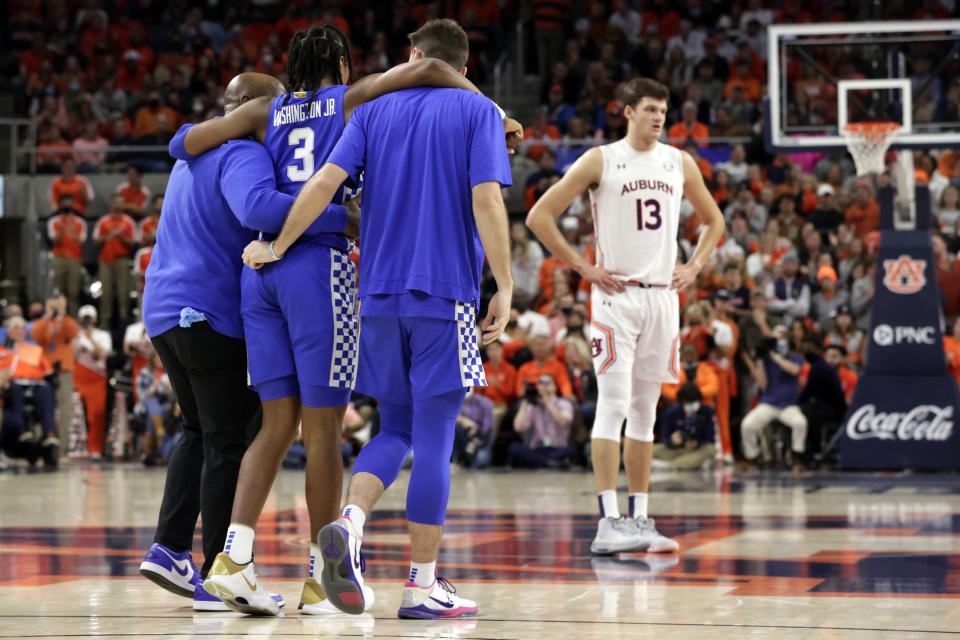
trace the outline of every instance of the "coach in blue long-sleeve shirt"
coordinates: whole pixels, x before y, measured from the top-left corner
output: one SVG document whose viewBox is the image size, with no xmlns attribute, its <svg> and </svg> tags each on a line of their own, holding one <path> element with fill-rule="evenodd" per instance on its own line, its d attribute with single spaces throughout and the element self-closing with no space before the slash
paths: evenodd
<svg viewBox="0 0 960 640">
<path fill-rule="evenodd" d="M 184 417 L 184 433 L 170 460 L 154 544 L 140 569 L 145 576 L 176 593 L 193 592 L 193 569 L 185 577 L 179 568 L 190 549 L 198 514 L 203 516 L 204 577 L 216 555 L 224 546 L 241 458 L 260 424 L 259 399 L 247 386 L 246 351 L 240 314 L 241 255 L 245 245 L 260 231 L 278 233 L 294 198 L 277 191 L 273 162 L 265 147 L 251 140 L 236 140 L 188 161 L 178 160 L 171 172 L 152 258 L 146 273 L 143 306 L 144 324 L 169 376 Z M 252 98 L 283 93 L 283 85 L 269 75 L 243 73 L 232 80 L 224 94 L 225 112 Z M 342 232 L 346 213 L 324 222 Z M 179 132 L 170 145 L 182 144 L 184 131 Z M 163 557 L 173 557 L 179 564 L 163 563 Z"/>
</svg>

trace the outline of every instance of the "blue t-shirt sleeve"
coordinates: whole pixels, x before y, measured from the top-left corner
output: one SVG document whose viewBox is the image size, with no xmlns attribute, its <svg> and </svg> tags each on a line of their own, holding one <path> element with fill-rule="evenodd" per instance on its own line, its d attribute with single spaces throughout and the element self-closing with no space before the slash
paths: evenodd
<svg viewBox="0 0 960 640">
<path fill-rule="evenodd" d="M 266 149 L 260 144 L 250 141 L 235 141 L 227 144 L 220 169 L 220 184 L 221 192 L 230 208 L 242 225 L 250 229 L 278 234 L 294 201 L 294 197 L 277 191 L 277 187 L 272 159 Z"/>
<path fill-rule="evenodd" d="M 502 119 L 498 110 L 490 100 L 478 97 L 473 100 L 483 100 L 484 104 L 477 108 L 469 138 L 468 171 L 471 188 L 481 183 L 492 181 L 498 182 L 504 187 L 512 185 L 512 178 L 506 145 Z"/>
<path fill-rule="evenodd" d="M 364 129 L 364 117 L 366 112 L 365 105 L 359 105 L 354 111 L 339 140 L 327 158 L 327 162 L 338 166 L 345 170 L 353 181 L 357 183 L 365 163 L 366 137 Z"/>
<path fill-rule="evenodd" d="M 189 160 L 194 157 L 186 152 L 184 145 L 185 136 L 190 129 L 196 125 L 189 123 L 181 126 L 181 127 L 170 141 L 168 147 L 169 155 L 175 159 L 184 160 Z"/>
</svg>

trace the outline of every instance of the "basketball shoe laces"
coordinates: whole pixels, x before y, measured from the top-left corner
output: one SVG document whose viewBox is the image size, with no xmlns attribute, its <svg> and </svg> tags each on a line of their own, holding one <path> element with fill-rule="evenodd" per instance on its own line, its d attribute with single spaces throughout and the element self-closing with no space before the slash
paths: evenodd
<svg viewBox="0 0 960 640">
<path fill-rule="evenodd" d="M 631 526 L 629 522 L 626 517 L 622 517 L 615 519 L 612 523 L 612 528 L 617 531 L 624 532 L 631 532 L 630 530 Z"/>
<path fill-rule="evenodd" d="M 646 533 L 655 535 L 659 535 L 655 527 L 655 523 L 653 517 L 647 517 L 645 518 L 637 518 L 636 520 L 638 527 L 642 533 Z"/>
<path fill-rule="evenodd" d="M 450 581 L 445 578 L 441 576 L 436 576 L 436 582 L 446 591 L 454 595 L 457 591 Z"/>
</svg>

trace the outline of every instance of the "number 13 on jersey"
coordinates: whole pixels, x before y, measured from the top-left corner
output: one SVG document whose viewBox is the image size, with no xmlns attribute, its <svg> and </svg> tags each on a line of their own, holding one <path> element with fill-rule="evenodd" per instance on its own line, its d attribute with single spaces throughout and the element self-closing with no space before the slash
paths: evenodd
<svg viewBox="0 0 960 640">
<path fill-rule="evenodd" d="M 655 230 L 660 228 L 662 223 L 662 219 L 660 214 L 661 208 L 660 202 L 655 199 L 642 200 L 638 199 L 636 202 L 637 212 L 637 226 L 638 230 Z M 647 221 L 644 220 L 644 209 L 646 208 Z"/>
</svg>

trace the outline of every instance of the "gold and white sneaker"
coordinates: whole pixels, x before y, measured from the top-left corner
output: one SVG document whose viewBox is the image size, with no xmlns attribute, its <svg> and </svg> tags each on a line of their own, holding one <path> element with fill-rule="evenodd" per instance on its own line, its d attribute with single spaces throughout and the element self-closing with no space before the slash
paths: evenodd
<svg viewBox="0 0 960 640">
<path fill-rule="evenodd" d="M 280 605 L 259 582 L 252 562 L 240 566 L 231 560 L 228 554 L 220 552 L 216 558 L 203 585 L 206 591 L 220 599 L 232 610 L 240 613 L 258 615 L 275 615 L 279 613 Z"/>
<path fill-rule="evenodd" d="M 303 614 L 312 615 L 338 615 L 343 613 L 327 599 L 320 582 L 313 578 L 307 578 L 304 583 L 298 610 Z M 375 598 L 373 589 L 364 584 L 364 611 L 368 611 L 373 606 Z"/>
</svg>

